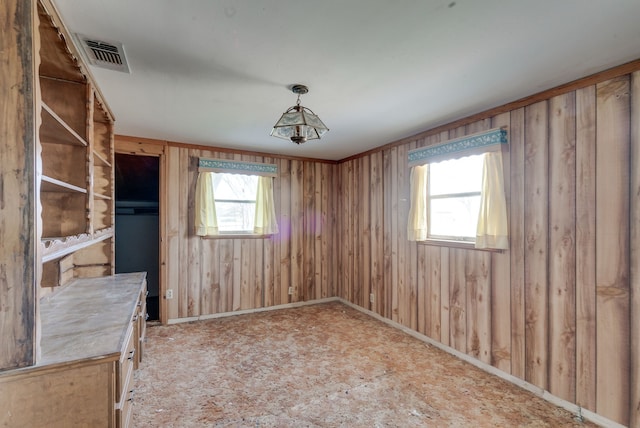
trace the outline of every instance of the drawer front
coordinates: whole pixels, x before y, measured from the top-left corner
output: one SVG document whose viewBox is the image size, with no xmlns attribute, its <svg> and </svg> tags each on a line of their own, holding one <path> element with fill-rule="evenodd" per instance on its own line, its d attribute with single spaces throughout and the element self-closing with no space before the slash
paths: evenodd
<svg viewBox="0 0 640 428">
<path fill-rule="evenodd" d="M 127 337 L 126 344 L 118 362 L 118 365 L 116 375 L 116 403 L 121 402 L 129 377 L 133 378 L 133 370 L 136 357 L 136 338 L 134 334 L 135 327 L 135 323 L 132 323 L 127 331 Z"/>
<path fill-rule="evenodd" d="M 131 421 L 133 410 L 133 402 L 135 398 L 133 368 L 130 364 L 130 371 L 128 374 L 127 382 L 124 386 L 121 402 L 116 406 L 116 426 L 119 428 L 129 427 Z"/>
</svg>

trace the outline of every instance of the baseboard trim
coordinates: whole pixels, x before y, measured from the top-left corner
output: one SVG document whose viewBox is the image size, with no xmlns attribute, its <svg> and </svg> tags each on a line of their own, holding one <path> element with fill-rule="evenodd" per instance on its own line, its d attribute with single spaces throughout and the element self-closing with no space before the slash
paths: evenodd
<svg viewBox="0 0 640 428">
<path fill-rule="evenodd" d="M 438 342 L 431 338 L 394 321 L 386 318 L 372 311 L 359 306 L 348 301 L 342 298 L 337 298 L 338 301 L 360 312 L 370 316 L 419 340 L 429 344 L 475 366 L 476 367 L 511 383 L 549 402 L 570 412 L 575 415 L 576 420 L 583 419 L 607 428 L 627 428 L 620 424 L 594 412 L 585 409 L 575 404 L 556 396 L 545 390 L 526 381 L 498 369 L 488 364 L 478 360 L 455 349 Z"/>
<path fill-rule="evenodd" d="M 339 301 L 342 302 L 341 298 L 335 297 L 329 297 L 331 298 L 326 298 L 278 305 L 260 308 L 241 310 L 236 311 L 205 315 L 194 317 L 188 317 L 168 320 L 167 324 L 171 325 L 174 324 L 212 319 L 223 318 L 240 315 L 244 315 L 290 308 L 294 308 Z"/>
</svg>

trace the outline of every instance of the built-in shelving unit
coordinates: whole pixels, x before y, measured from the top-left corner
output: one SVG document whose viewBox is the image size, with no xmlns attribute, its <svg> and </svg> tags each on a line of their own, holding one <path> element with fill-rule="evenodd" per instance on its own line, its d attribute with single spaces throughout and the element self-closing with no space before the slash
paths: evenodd
<svg viewBox="0 0 640 428">
<path fill-rule="evenodd" d="M 39 129 L 39 138 L 41 150 L 40 198 L 41 214 L 41 235 L 40 256 L 43 264 L 40 295 L 46 295 L 45 289 L 64 285 L 75 278 L 96 277 L 114 274 L 113 239 L 114 222 L 113 189 L 113 118 L 86 68 L 74 53 L 73 47 L 66 43 L 70 38 L 50 3 L 44 1 L 38 5 L 40 21 L 39 29 L 41 42 L 39 76 L 41 99 L 41 125 Z"/>
</svg>

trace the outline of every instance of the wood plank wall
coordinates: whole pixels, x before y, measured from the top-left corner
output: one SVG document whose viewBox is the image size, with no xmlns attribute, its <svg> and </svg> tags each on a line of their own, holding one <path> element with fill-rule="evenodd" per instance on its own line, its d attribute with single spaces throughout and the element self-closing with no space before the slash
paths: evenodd
<svg viewBox="0 0 640 428">
<path fill-rule="evenodd" d="M 166 218 L 163 222 L 166 229 L 167 253 L 164 261 L 168 287 L 173 289 L 175 299 L 167 301 L 167 318 L 171 320 L 209 315 L 331 297 L 336 295 L 337 270 L 330 268 L 337 264 L 337 253 L 334 248 L 337 194 L 334 190 L 334 163 L 243 154 L 169 145 L 165 148 L 166 180 Z M 202 239 L 194 234 L 194 195 L 197 176 L 197 161 L 199 157 L 230 159 L 254 162 L 277 163 L 280 176 L 274 179 L 274 196 L 280 233 L 270 238 L 260 239 Z M 117 147 L 123 145 L 118 140 Z"/>
<path fill-rule="evenodd" d="M 339 231 L 339 296 L 540 387 L 560 397 L 623 424 L 640 427 L 640 199 L 640 70 L 571 90 L 460 126 L 454 126 L 342 162 L 338 170 L 339 208 L 337 227 Z M 504 160 L 510 227 L 510 251 L 490 252 L 416 244 L 406 240 L 409 187 L 408 150 L 499 126 L 508 126 L 510 144 Z"/>
<path fill-rule="evenodd" d="M 35 283 L 37 263 L 35 243 L 39 241 L 39 236 L 34 236 L 36 213 L 35 195 L 39 193 L 35 183 L 36 137 L 34 132 L 40 119 L 33 113 L 38 110 L 35 105 L 38 94 L 38 83 L 33 72 L 38 66 L 39 39 L 31 34 L 37 34 L 38 20 L 35 1 L 4 0 L 0 8 L 0 50 L 2 57 L 0 65 L 0 166 L 0 335 L 2 342 L 0 349 L 0 370 L 29 366 L 35 362 L 37 321 L 35 316 L 37 300 Z"/>
</svg>

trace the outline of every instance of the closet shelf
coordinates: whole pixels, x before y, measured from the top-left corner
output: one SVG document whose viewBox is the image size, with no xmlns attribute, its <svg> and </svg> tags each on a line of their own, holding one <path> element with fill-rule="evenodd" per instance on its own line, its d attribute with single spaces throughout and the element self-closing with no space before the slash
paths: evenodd
<svg viewBox="0 0 640 428">
<path fill-rule="evenodd" d="M 106 160 L 103 156 L 96 151 L 94 149 L 93 153 L 96 159 L 97 158 L 104 166 L 111 167 L 112 167 L 111 163 Z"/>
<path fill-rule="evenodd" d="M 55 192 L 78 193 L 87 193 L 87 190 L 78 186 L 72 185 L 72 184 L 43 175 L 41 183 L 41 192 Z"/>
<path fill-rule="evenodd" d="M 87 142 L 46 104 L 47 103 L 42 102 L 42 124 L 40 128 L 40 139 L 43 143 L 66 144 L 88 147 Z"/>
</svg>

